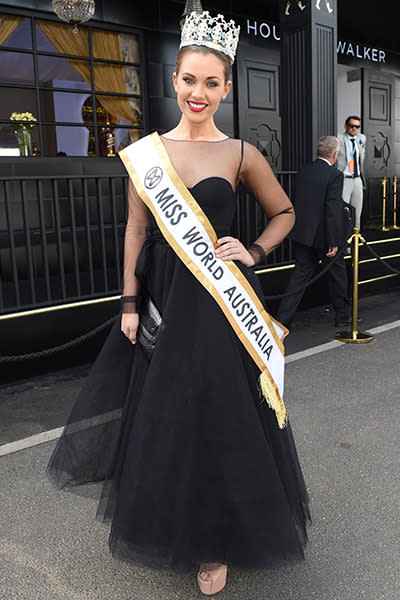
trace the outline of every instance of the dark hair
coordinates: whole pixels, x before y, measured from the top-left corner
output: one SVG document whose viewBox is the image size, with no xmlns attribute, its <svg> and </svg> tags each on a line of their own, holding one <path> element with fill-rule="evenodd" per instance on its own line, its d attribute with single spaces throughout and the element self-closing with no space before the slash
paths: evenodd
<svg viewBox="0 0 400 600">
<path fill-rule="evenodd" d="M 348 125 L 350 121 L 350 120 L 355 119 L 353 120 L 358 120 L 361 124 L 361 120 L 360 117 L 356 116 L 352 115 L 354 116 L 351 116 L 347 117 L 346 122 L 345 120 L 345 125 Z"/>
<path fill-rule="evenodd" d="M 208 54 L 212 54 L 218 58 L 221 62 L 224 70 L 225 83 L 229 80 L 231 68 L 231 62 L 229 57 L 224 53 L 214 49 L 205 46 L 189 45 L 181 48 L 178 53 L 176 60 L 176 73 L 178 74 L 183 60 L 185 56 L 191 53 L 196 52 L 204 55 Z"/>
</svg>

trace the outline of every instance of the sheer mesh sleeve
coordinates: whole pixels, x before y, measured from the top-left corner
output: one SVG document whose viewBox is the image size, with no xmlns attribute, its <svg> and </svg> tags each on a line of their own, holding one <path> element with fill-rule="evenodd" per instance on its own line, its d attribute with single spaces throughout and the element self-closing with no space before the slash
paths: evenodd
<svg viewBox="0 0 400 600">
<path fill-rule="evenodd" d="M 129 192 L 128 196 L 129 204 L 129 210 L 128 219 L 125 232 L 124 253 L 124 282 L 122 302 L 122 309 L 124 313 L 134 313 L 138 312 L 138 302 L 140 291 L 140 285 L 139 281 L 135 275 L 136 262 L 146 236 L 146 230 L 150 217 L 149 210 L 138 195 L 131 181 L 129 181 Z"/>
<path fill-rule="evenodd" d="M 251 144 L 245 143 L 243 159 L 239 177 L 240 181 L 256 199 L 263 209 L 268 219 L 267 227 L 248 249 L 256 263 L 261 261 L 264 257 L 280 244 L 282 240 L 286 237 L 294 225 L 295 217 L 293 205 L 275 177 L 268 163 L 260 152 Z"/>
</svg>

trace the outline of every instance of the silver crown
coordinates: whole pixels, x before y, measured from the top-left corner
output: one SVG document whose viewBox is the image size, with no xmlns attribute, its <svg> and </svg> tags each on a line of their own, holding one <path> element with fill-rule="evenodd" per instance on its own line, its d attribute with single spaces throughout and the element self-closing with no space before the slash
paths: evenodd
<svg viewBox="0 0 400 600">
<path fill-rule="evenodd" d="M 201 14 L 194 12 L 187 16 L 182 31 L 180 48 L 190 45 L 194 45 L 205 46 L 222 52 L 228 56 L 233 64 L 239 39 L 240 26 L 236 27 L 234 20 L 226 22 L 223 15 L 219 14 L 215 17 L 211 17 L 208 11 L 203 11 Z"/>
</svg>

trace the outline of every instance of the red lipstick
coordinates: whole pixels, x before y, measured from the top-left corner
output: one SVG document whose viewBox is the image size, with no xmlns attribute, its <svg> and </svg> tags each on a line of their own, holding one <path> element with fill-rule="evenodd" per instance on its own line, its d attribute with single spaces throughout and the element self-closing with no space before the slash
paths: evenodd
<svg viewBox="0 0 400 600">
<path fill-rule="evenodd" d="M 187 101 L 187 103 L 191 111 L 196 112 L 202 112 L 208 105 L 204 103 L 198 103 L 191 101 Z"/>
</svg>

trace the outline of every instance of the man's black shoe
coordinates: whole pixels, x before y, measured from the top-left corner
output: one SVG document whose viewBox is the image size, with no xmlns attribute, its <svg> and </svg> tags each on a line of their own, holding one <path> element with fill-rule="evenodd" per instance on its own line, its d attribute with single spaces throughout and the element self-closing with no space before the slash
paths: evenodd
<svg viewBox="0 0 400 600">
<path fill-rule="evenodd" d="M 347 319 L 339 319 L 335 320 L 335 327 L 344 327 L 348 326 L 352 324 L 352 320 L 349 318 Z"/>
<path fill-rule="evenodd" d="M 335 327 L 344 327 L 352 325 L 352 317 L 348 316 L 349 317 L 337 317 L 335 320 Z M 357 324 L 359 324 L 361 322 L 361 318 L 358 318 L 357 320 Z"/>
</svg>

